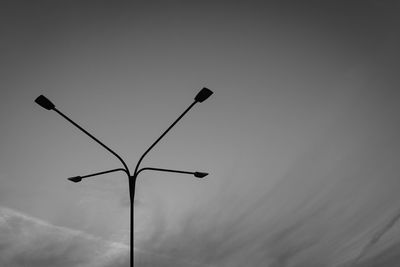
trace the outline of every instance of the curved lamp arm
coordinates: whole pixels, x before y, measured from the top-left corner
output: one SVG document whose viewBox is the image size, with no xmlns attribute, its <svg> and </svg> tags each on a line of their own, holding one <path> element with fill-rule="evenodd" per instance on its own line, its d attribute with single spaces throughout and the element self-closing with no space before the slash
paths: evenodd
<svg viewBox="0 0 400 267">
<path fill-rule="evenodd" d="M 134 176 L 138 176 L 136 175 L 140 172 L 138 170 L 141 163 L 144 158 L 155 145 L 167 134 L 186 113 L 199 101 L 194 101 L 176 120 L 168 127 L 154 143 L 144 152 L 137 163 L 136 168 L 135 166 Z"/>
<path fill-rule="evenodd" d="M 169 169 L 158 168 L 148 167 L 144 167 L 146 168 L 141 168 L 141 169 L 137 171 L 136 175 L 137 177 L 140 172 L 147 170 L 157 171 L 166 172 L 176 173 L 187 174 L 193 175 L 198 178 L 202 178 L 208 175 L 208 173 L 202 172 L 195 172 L 185 171 Z"/>
<path fill-rule="evenodd" d="M 172 127 L 174 127 L 179 120 L 197 103 L 199 102 L 200 103 L 204 101 L 212 95 L 213 93 L 210 89 L 203 87 L 198 93 L 195 97 L 194 99 L 195 101 L 177 118 L 161 135 L 143 154 L 140 158 L 135 168 L 134 174 L 134 178 L 137 176 L 140 164 L 144 158 L 155 145 L 170 131 Z"/>
<path fill-rule="evenodd" d="M 125 169 L 128 176 L 130 176 L 129 169 L 127 165 L 120 155 L 119 157 L 117 153 L 107 146 L 102 142 L 87 131 L 64 114 L 56 108 L 54 106 L 53 110 L 55 111 L 64 118 L 76 127 L 87 135 L 92 139 L 95 141 L 112 154 L 121 162 Z"/>
<path fill-rule="evenodd" d="M 82 179 L 86 178 L 100 175 L 104 174 L 118 171 L 122 171 L 129 175 L 127 171 L 123 168 L 116 168 L 118 169 L 114 169 L 100 172 L 84 175 L 82 176 L 78 176 L 67 178 L 67 179 L 73 182 L 80 182 Z"/>
<path fill-rule="evenodd" d="M 110 148 L 83 128 L 56 108 L 54 104 L 48 99 L 43 95 L 41 95 L 35 99 L 35 102 L 41 106 L 42 107 L 48 110 L 53 110 L 80 130 L 87 135 L 93 140 L 96 142 L 116 157 L 121 162 L 124 167 L 129 178 L 130 174 L 129 169 L 127 165 L 121 156 L 120 156 L 114 151 Z"/>
</svg>

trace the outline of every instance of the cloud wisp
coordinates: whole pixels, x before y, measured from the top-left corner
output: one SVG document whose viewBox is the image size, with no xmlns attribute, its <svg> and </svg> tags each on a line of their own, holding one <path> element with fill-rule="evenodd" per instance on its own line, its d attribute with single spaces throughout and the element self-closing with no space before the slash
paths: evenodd
<svg viewBox="0 0 400 267">
<path fill-rule="evenodd" d="M 10 267 L 20 267 L 24 266 L 35 267 L 50 267 L 54 266 L 67 267 L 125 267 L 129 266 L 129 247 L 123 243 L 112 242 L 78 231 L 62 227 L 55 226 L 8 208 L 0 207 L 0 265 Z M 189 266 L 198 267 L 207 265 L 197 263 L 192 261 L 182 260 L 170 255 L 153 253 L 141 250 L 135 250 L 135 263 L 139 266 L 175 266 L 180 267 Z"/>
<path fill-rule="evenodd" d="M 8 208 L 0 207 L 0 265 L 12 267 L 33 266 L 61 266 L 72 267 L 77 266 L 84 267 L 99 266 L 103 267 L 114 266 L 127 266 L 128 253 L 128 249 L 125 245 L 106 241 L 84 233 L 61 227 L 54 226 L 32 217 L 17 212 Z"/>
<path fill-rule="evenodd" d="M 369 129 L 368 134 L 349 134 L 342 125 L 334 125 L 296 159 L 287 171 L 273 188 L 262 193 L 264 184 L 260 182 L 255 190 L 246 191 L 245 181 L 250 181 L 250 177 L 229 177 L 223 190 L 216 190 L 215 196 L 209 195 L 203 203 L 195 205 L 171 225 L 169 215 L 160 208 L 153 219 L 153 234 L 140 244 L 144 249 L 217 267 L 247 266 L 290 267 L 340 267 L 396 266 L 399 261 L 400 240 L 398 236 L 398 181 L 396 168 L 399 157 L 395 134 L 382 128 Z"/>
</svg>

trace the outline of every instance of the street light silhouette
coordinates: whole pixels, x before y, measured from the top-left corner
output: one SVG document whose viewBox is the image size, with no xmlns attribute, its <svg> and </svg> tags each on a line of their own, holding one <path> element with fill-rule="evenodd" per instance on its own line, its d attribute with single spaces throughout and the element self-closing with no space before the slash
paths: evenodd
<svg viewBox="0 0 400 267">
<path fill-rule="evenodd" d="M 201 103 L 211 96 L 213 92 L 207 88 L 202 88 L 195 97 L 193 102 L 156 140 L 142 155 L 137 162 L 133 175 L 132 175 L 125 161 L 114 151 L 64 114 L 56 108 L 54 104 L 48 99 L 45 96 L 41 95 L 35 99 L 35 102 L 47 110 L 53 110 L 80 130 L 116 157 L 122 164 L 124 168 L 119 168 L 85 175 L 67 178 L 72 182 L 78 183 L 79 182 L 86 178 L 119 171 L 125 172 L 128 177 L 129 184 L 130 204 L 130 266 L 134 267 L 134 204 L 136 180 L 138 176 L 141 172 L 146 170 L 153 171 L 167 172 L 185 174 L 190 174 L 197 178 L 202 178 L 208 175 L 208 173 L 194 171 L 196 172 L 159 168 L 147 167 L 139 168 L 141 163 L 144 158 L 150 151 L 182 118 L 196 103 Z"/>
</svg>

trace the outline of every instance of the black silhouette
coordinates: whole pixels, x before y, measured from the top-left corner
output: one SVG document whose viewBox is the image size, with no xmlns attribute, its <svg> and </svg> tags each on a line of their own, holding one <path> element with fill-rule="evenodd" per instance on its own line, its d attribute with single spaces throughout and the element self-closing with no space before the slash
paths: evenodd
<svg viewBox="0 0 400 267">
<path fill-rule="evenodd" d="M 143 159 L 148 153 L 171 129 L 196 103 L 201 103 L 211 96 L 213 92 L 207 88 L 203 88 L 195 97 L 194 102 L 171 124 L 149 148 L 142 155 L 136 165 L 133 175 L 131 175 L 128 167 L 124 160 L 115 152 L 98 139 L 57 109 L 53 103 L 43 95 L 41 95 L 35 99 L 35 102 L 47 110 L 54 110 L 60 115 L 95 141 L 116 157 L 122 164 L 124 168 L 120 168 L 79 176 L 71 177 L 67 179 L 76 183 L 82 181 L 82 179 L 112 172 L 121 171 L 125 172 L 129 179 L 130 205 L 130 266 L 134 267 L 134 204 L 136 180 L 140 172 L 147 170 L 169 172 L 193 175 L 198 178 L 202 178 L 208 175 L 208 173 L 202 172 L 194 172 L 150 167 L 146 167 L 139 169 L 141 163 Z"/>
</svg>

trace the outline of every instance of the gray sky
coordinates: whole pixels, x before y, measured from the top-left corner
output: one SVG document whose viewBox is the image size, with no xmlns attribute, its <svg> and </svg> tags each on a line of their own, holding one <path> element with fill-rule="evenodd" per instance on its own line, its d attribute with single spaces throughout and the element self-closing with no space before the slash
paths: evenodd
<svg viewBox="0 0 400 267">
<path fill-rule="evenodd" d="M 196 93 L 205 86 L 215 92 L 211 98 L 195 107 L 144 160 L 143 166 L 205 171 L 211 174 L 204 180 L 173 174 L 143 172 L 137 183 L 135 243 L 141 266 L 189 266 L 303 266 L 393 266 L 399 263 L 397 216 L 400 212 L 399 149 L 399 64 L 400 26 L 398 1 L 70 1 L 2 1 L 0 11 L 0 60 L 2 103 L 0 108 L 0 262 L 11 267 L 25 266 L 27 260 L 36 266 L 126 266 L 128 262 L 127 246 L 129 242 L 129 199 L 126 177 L 119 173 L 97 177 L 79 184 L 70 183 L 66 177 L 121 167 L 116 159 L 53 112 L 46 112 L 32 101 L 43 93 L 61 110 L 119 153 L 133 169 L 140 156 L 159 135 L 192 101 Z M 110 256 L 94 262 L 96 252 Z M 37 242 L 42 242 L 43 248 L 30 248 Z M 68 246 L 82 248 L 76 251 Z"/>
</svg>

